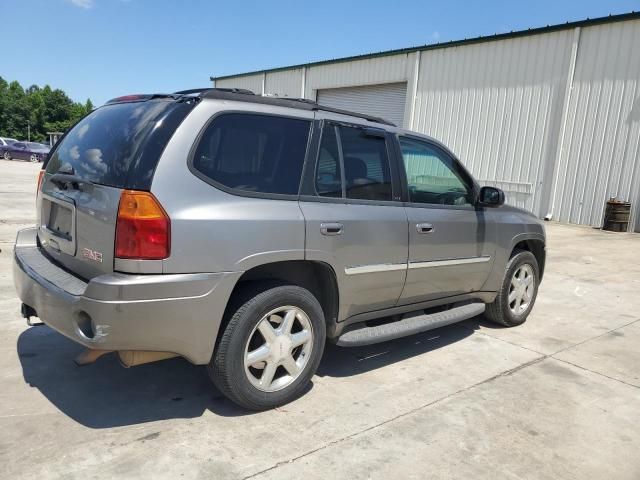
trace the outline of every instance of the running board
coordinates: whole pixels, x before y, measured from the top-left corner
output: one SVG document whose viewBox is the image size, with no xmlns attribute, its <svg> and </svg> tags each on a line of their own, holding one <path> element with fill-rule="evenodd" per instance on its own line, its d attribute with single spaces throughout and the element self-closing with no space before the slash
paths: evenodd
<svg viewBox="0 0 640 480">
<path fill-rule="evenodd" d="M 338 346 L 351 347 L 369 345 L 396 339 L 430 330 L 465 320 L 484 313 L 485 309 L 485 303 L 471 303 L 440 312 L 429 314 L 415 312 L 404 315 L 401 320 L 377 326 L 369 327 L 365 326 L 348 331 L 342 334 L 336 342 Z"/>
</svg>

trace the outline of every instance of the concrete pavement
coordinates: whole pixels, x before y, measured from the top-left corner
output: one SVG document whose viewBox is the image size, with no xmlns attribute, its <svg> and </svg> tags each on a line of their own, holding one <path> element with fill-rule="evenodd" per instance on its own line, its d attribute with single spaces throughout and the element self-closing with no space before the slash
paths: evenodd
<svg viewBox="0 0 640 480">
<path fill-rule="evenodd" d="M 393 342 L 356 349 L 329 347 L 311 388 L 301 399 L 277 410 L 249 415 L 228 402 L 211 386 L 204 368 L 176 359 L 124 370 L 111 354 L 86 367 L 77 368 L 71 359 L 83 348 L 45 327 L 26 328 L 11 282 L 11 245 L 17 228 L 34 222 L 34 191 L 38 165 L 0 161 L 0 478 L 207 478 L 423 478 L 640 479 L 640 333 L 640 235 L 614 234 L 583 227 L 549 224 L 548 266 L 535 309 L 525 325 L 511 329 L 499 328 L 478 319 Z"/>
</svg>

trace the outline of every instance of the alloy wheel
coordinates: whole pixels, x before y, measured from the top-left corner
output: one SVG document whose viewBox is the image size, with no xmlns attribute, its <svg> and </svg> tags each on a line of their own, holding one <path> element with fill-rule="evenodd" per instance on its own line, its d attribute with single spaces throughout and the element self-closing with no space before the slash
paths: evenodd
<svg viewBox="0 0 640 480">
<path fill-rule="evenodd" d="M 532 300 L 535 288 L 535 276 L 534 271 L 531 265 L 525 263 L 518 267 L 513 274 L 510 285 L 508 300 L 510 311 L 516 316 L 522 315 L 528 308 Z"/>
<path fill-rule="evenodd" d="M 283 306 L 275 309 L 263 316 L 251 333 L 245 347 L 244 364 L 246 376 L 252 385 L 263 392 L 272 392 L 280 390 L 290 385 L 300 376 L 311 357 L 311 352 L 313 345 L 313 330 L 311 322 L 307 314 L 300 308 L 293 306 Z"/>
</svg>

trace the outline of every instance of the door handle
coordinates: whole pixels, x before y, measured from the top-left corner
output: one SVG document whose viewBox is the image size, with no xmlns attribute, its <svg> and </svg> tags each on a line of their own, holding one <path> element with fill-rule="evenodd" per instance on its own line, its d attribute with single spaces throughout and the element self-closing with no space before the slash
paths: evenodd
<svg viewBox="0 0 640 480">
<path fill-rule="evenodd" d="M 343 230 L 343 225 L 340 223 L 320 223 L 320 230 L 322 235 L 333 236 L 342 234 Z"/>
<path fill-rule="evenodd" d="M 417 232 L 422 234 L 431 233 L 435 230 L 432 224 L 428 223 L 418 223 L 420 224 L 416 224 L 416 226 Z"/>
</svg>

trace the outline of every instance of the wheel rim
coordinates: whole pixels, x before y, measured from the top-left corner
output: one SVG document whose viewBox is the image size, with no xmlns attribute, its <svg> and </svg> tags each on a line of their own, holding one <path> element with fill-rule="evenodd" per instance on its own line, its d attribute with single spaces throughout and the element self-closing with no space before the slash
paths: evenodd
<svg viewBox="0 0 640 480">
<path fill-rule="evenodd" d="M 303 372 L 310 358 L 313 345 L 313 330 L 311 322 L 305 312 L 298 307 L 290 306 L 283 306 L 275 309 L 263 316 L 251 333 L 245 347 L 244 361 L 245 373 L 248 379 L 254 387 L 265 392 L 272 392 L 280 390 L 292 384 Z"/>
<path fill-rule="evenodd" d="M 529 307 L 533 298 L 535 286 L 535 277 L 533 267 L 528 264 L 523 264 L 516 269 L 512 277 L 510 285 L 508 301 L 510 310 L 514 315 L 519 316 L 523 314 Z"/>
<path fill-rule="evenodd" d="M 37 155 L 33 154 L 30 157 L 30 161 L 33 162 L 37 162 L 38 160 L 38 159 Z"/>
<path fill-rule="evenodd" d="M 10 160 L 10 154 L 8 152 L 4 152 L 3 156 L 5 160 Z"/>
</svg>

